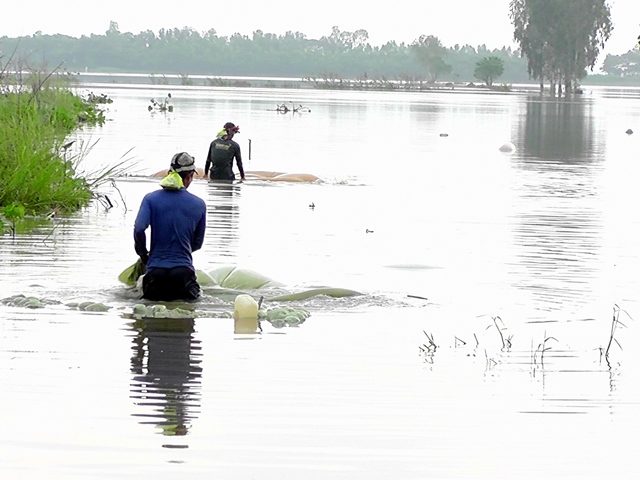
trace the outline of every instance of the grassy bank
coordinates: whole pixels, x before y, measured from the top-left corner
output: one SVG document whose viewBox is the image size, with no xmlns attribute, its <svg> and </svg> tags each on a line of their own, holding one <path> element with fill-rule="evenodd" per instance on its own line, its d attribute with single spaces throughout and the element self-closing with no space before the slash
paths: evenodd
<svg viewBox="0 0 640 480">
<path fill-rule="evenodd" d="M 65 145 L 67 137 L 83 124 L 101 124 L 105 119 L 96 102 L 74 95 L 61 80 L 45 74 L 34 73 L 18 78 L 4 74 L 6 69 L 0 69 L 0 218 L 11 221 L 26 215 L 36 215 L 53 211 L 74 211 L 88 204 L 92 197 L 91 183 L 75 173 L 79 158 L 67 158 Z"/>
</svg>

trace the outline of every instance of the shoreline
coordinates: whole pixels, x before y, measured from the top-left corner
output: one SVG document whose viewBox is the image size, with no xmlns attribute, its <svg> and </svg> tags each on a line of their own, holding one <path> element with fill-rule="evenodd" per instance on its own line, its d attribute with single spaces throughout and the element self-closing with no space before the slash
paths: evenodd
<svg viewBox="0 0 640 480">
<path fill-rule="evenodd" d="M 265 77 L 237 76 L 222 76 L 163 74 L 83 72 L 69 74 L 72 84 L 77 86 L 110 84 L 158 87 L 175 86 L 192 87 L 243 88 L 274 88 L 322 90 L 397 92 L 443 92 L 488 93 L 492 94 L 501 93 L 510 93 L 516 91 L 539 91 L 539 84 L 495 84 L 491 87 L 470 82 L 443 82 L 429 83 L 425 81 L 376 80 L 313 78 Z"/>
<path fill-rule="evenodd" d="M 111 84 L 116 85 L 146 85 L 153 87 L 179 86 L 184 87 L 299 89 L 320 90 L 399 92 L 455 92 L 492 94 L 507 93 L 540 93 L 539 83 L 496 83 L 490 88 L 481 83 L 467 82 L 440 82 L 430 83 L 425 81 L 344 79 L 338 78 L 309 78 L 244 76 L 223 76 L 167 74 L 85 72 L 67 73 L 73 85 L 78 86 Z M 592 87 L 631 88 L 640 87 L 640 79 L 617 78 L 612 82 L 605 82 L 602 75 L 593 75 L 585 78 L 579 88 Z M 544 92 L 549 93 L 548 87 L 546 84 Z"/>
</svg>

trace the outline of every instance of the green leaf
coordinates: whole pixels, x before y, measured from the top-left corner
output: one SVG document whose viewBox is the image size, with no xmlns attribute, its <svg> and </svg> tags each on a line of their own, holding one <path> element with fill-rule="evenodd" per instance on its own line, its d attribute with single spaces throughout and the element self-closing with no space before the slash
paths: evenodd
<svg viewBox="0 0 640 480">
<path fill-rule="evenodd" d="M 25 214 L 25 207 L 21 204 L 15 202 L 4 207 L 4 214 L 5 218 L 9 220 L 14 222 L 23 218 Z"/>
</svg>

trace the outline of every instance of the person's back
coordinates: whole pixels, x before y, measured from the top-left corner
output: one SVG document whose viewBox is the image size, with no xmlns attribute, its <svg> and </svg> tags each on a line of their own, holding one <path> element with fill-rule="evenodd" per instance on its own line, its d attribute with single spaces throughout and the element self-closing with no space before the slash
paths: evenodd
<svg viewBox="0 0 640 480">
<path fill-rule="evenodd" d="M 150 193 L 144 197 L 136 223 L 136 230 L 140 230 L 148 222 L 151 227 L 150 253 L 146 268 L 160 267 L 165 268 L 171 268 L 177 266 L 186 266 L 192 268 L 192 252 L 201 247 L 203 240 L 204 230 L 198 227 L 206 215 L 206 207 L 203 200 L 184 189 L 176 190 L 161 189 Z"/>
<path fill-rule="evenodd" d="M 239 132 L 239 127 L 230 122 L 227 122 L 217 137 L 212 141 L 210 145 L 204 170 L 205 176 L 208 175 L 211 180 L 224 180 L 231 181 L 235 179 L 233 171 L 233 161 L 235 160 L 242 180 L 246 180 L 242 162 L 240 147 L 238 143 L 233 140 L 233 136 Z"/>
<path fill-rule="evenodd" d="M 191 253 L 200 249 L 203 243 L 206 226 L 206 206 L 204 201 L 186 190 L 193 180 L 195 164 L 191 156 L 183 152 L 173 157 L 169 175 L 161 183 L 162 189 L 149 193 L 144 197 L 134 225 L 134 248 L 147 268 L 143 280 L 143 297 L 152 300 L 170 301 L 179 299 L 190 300 L 198 298 L 200 294 L 200 288 L 197 282 Z M 151 227 L 150 250 L 146 248 L 146 228 Z"/>
</svg>

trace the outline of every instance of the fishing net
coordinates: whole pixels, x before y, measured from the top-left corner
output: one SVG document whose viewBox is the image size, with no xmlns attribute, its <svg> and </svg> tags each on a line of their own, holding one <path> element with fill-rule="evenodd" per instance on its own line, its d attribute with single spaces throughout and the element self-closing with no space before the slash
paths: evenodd
<svg viewBox="0 0 640 480">
<path fill-rule="evenodd" d="M 146 273 L 146 269 L 140 257 L 135 263 L 124 270 L 118 277 L 120 281 L 128 285 L 135 285 L 137 281 L 140 276 Z"/>
</svg>

